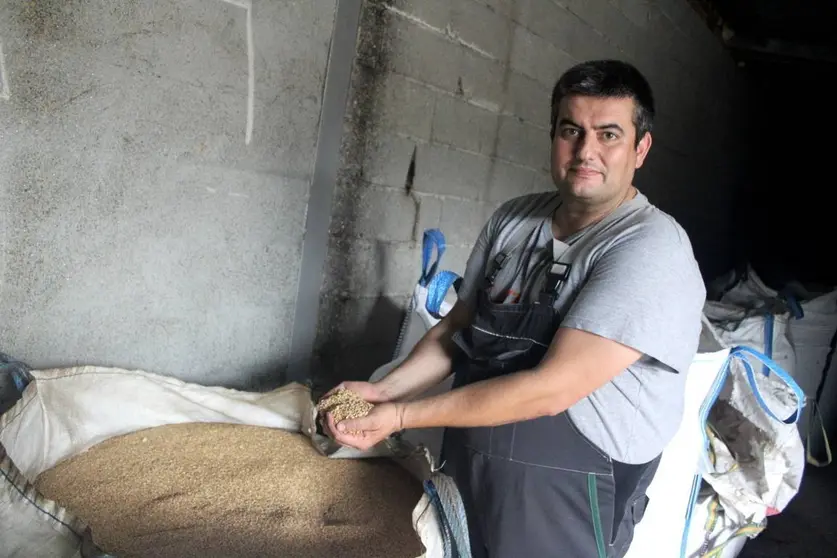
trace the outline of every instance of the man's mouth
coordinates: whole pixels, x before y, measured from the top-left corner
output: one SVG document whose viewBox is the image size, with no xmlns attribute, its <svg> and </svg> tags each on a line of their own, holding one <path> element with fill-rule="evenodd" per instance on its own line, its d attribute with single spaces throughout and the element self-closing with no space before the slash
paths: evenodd
<svg viewBox="0 0 837 558">
<path fill-rule="evenodd" d="M 586 178 L 591 177 L 602 174 L 601 172 L 594 169 L 586 168 L 582 168 L 576 167 L 570 169 L 570 172 L 574 173 L 576 176 Z"/>
</svg>

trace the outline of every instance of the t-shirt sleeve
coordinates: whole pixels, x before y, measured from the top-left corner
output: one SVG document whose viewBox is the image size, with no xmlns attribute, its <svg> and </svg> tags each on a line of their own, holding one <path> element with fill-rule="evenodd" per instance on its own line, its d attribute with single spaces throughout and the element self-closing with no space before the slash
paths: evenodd
<svg viewBox="0 0 837 558">
<path fill-rule="evenodd" d="M 685 372 L 690 365 L 698 346 L 701 325 L 700 318 L 705 300 L 705 288 L 687 236 L 673 223 L 662 219 L 634 227 L 607 247 L 592 267 L 586 281 L 562 322 L 562 326 L 584 330 L 626 345 L 680 372 Z"/>
</svg>

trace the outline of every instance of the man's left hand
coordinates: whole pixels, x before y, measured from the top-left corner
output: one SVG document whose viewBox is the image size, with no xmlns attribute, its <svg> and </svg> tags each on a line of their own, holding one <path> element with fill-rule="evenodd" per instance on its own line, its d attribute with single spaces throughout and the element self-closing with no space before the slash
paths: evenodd
<svg viewBox="0 0 837 558">
<path fill-rule="evenodd" d="M 368 450 L 387 438 L 395 432 L 402 430 L 403 418 L 403 405 L 391 403 L 382 403 L 375 406 L 366 417 L 355 419 L 346 419 L 335 425 L 332 413 L 327 413 L 327 422 L 328 430 L 336 442 L 342 445 L 347 446 L 363 451 Z"/>
</svg>

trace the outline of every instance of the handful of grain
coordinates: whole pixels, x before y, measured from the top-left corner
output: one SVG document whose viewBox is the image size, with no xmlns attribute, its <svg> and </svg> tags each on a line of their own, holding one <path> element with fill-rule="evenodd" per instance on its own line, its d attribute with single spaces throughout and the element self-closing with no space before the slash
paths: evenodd
<svg viewBox="0 0 837 558">
<path fill-rule="evenodd" d="M 120 558 L 319 558 L 326 556 L 345 558 L 414 558 L 424 551 L 412 525 L 412 511 L 422 495 L 421 483 L 390 459 L 332 459 L 319 454 L 305 435 L 269 428 L 231 424 L 189 423 L 155 427 L 108 440 L 40 474 L 35 483 L 37 489 L 90 524 L 96 545 Z"/>
<path fill-rule="evenodd" d="M 331 395 L 321 400 L 317 405 L 318 412 L 323 413 L 330 412 L 334 418 L 335 424 L 347 419 L 354 419 L 367 416 L 374 407 L 374 405 L 366 401 L 353 391 L 346 389 L 340 389 Z"/>
</svg>

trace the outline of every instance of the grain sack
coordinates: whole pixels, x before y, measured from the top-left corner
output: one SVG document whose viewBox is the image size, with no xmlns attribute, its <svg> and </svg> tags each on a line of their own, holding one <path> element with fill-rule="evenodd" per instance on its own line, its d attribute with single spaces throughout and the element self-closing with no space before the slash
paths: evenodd
<svg viewBox="0 0 837 558">
<path fill-rule="evenodd" d="M 90 524 L 97 547 L 120 558 L 269 558 L 360 557 L 415 558 L 423 549 L 411 521 L 412 510 L 422 494 L 421 483 L 390 459 L 334 460 L 319 454 L 305 435 L 255 426 L 208 423 L 187 423 L 157 427 L 110 439 L 40 474 L 34 485 L 44 496 L 55 500 Z"/>
<path fill-rule="evenodd" d="M 394 525 L 408 524 L 420 539 L 424 550 L 402 549 L 411 558 L 470 558 L 467 524 L 460 496 L 451 478 L 434 469 L 430 455 L 393 438 L 365 451 L 340 446 L 317 431 L 317 411 L 309 388 L 295 382 L 267 392 L 252 392 L 195 384 L 143 371 L 91 366 L 33 371 L 20 400 L 0 418 L 0 558 L 90 558 L 98 555 L 90 538 L 103 539 L 71 511 L 39 493 L 31 483 L 36 482 L 47 491 L 49 476 L 85 453 L 93 457 L 108 441 L 145 431 L 140 440 L 158 428 L 198 423 L 270 429 L 302 437 L 316 453 L 330 462 L 375 464 L 374 485 L 381 483 L 380 457 L 408 471 L 418 484 L 417 493 L 410 493 L 411 505 L 404 501 L 407 519 L 394 517 L 403 511 L 377 513 L 372 525 L 380 525 L 384 517 Z M 232 522 L 265 504 L 260 483 L 247 483 L 244 468 L 234 466 L 235 453 L 251 450 L 238 450 L 216 464 L 218 480 L 254 494 L 233 509 L 209 536 L 232 545 L 241 534 Z M 117 482 L 116 473 L 103 470 L 98 475 L 77 473 L 66 474 L 77 493 L 99 494 Z M 151 501 L 145 509 L 123 507 L 112 515 L 131 521 L 150 521 L 142 517 L 190 495 L 182 489 L 168 501 Z M 155 477 L 168 475 L 170 467 L 159 465 L 135 466 L 125 478 L 128 487 L 160 482 Z M 261 461 L 265 472 L 277 461 L 276 450 L 267 444 L 251 442 L 241 445 L 260 450 L 255 454 L 246 454 L 251 463 Z M 341 472 L 318 475 L 301 473 L 296 477 L 310 490 L 320 494 L 320 487 L 347 475 Z M 389 555 L 389 543 L 380 537 L 364 535 L 364 556 Z M 207 450 L 209 458 L 233 445 L 217 435 Z M 280 507 L 272 524 L 292 521 L 282 500 L 273 503 Z M 160 460 L 173 459 L 190 442 L 186 439 L 169 452 L 160 452 Z M 197 522 L 173 527 L 170 536 L 203 526 Z M 348 525 L 331 525 L 320 530 L 322 537 Z M 376 490 L 376 494 L 393 491 L 388 488 Z"/>
</svg>

